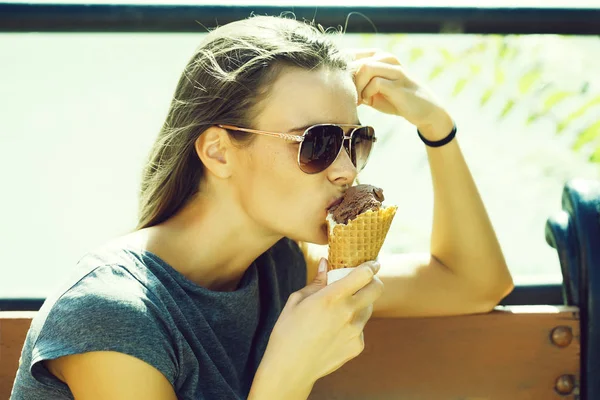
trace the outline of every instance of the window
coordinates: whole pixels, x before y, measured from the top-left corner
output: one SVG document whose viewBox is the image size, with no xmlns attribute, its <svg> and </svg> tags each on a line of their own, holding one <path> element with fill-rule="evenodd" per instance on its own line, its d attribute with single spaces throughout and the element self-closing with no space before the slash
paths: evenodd
<svg viewBox="0 0 600 400">
<path fill-rule="evenodd" d="M 426 83 L 449 109 L 456 120 L 458 129 L 457 138 L 485 204 L 517 284 L 561 283 L 562 279 L 556 251 L 545 243 L 544 229 L 547 218 L 561 209 L 561 194 L 565 182 L 573 177 L 600 179 L 600 80 L 594 72 L 595 56 L 600 50 L 600 40 L 596 37 L 570 37 L 555 35 L 506 36 L 486 35 L 364 35 L 357 39 L 361 46 L 386 48 L 402 59 L 413 76 Z M 426 154 L 414 128 L 399 118 L 381 115 L 361 105 L 363 115 L 360 120 L 375 124 L 383 138 L 360 179 L 384 187 L 387 198 L 400 207 L 384 247 L 387 252 L 428 251 L 431 232 L 433 202 L 431 181 Z"/>
<path fill-rule="evenodd" d="M 0 297 L 44 297 L 51 293 L 83 254 L 99 244 L 136 227 L 138 181 L 148 152 L 161 126 L 183 67 L 202 38 L 202 34 L 90 33 L 4 33 L 0 35 L 1 68 L 0 79 L 0 138 L 2 182 L 1 266 Z M 600 178 L 600 96 L 600 80 L 593 62 L 600 49 L 600 38 L 551 35 L 509 36 L 487 35 L 391 35 L 349 34 L 341 40 L 345 46 L 381 47 L 398 55 L 410 73 L 430 87 L 455 116 L 459 140 L 517 283 L 561 282 L 557 253 L 544 242 L 545 219 L 560 209 L 560 196 L 565 180 L 576 177 Z M 428 251 L 433 202 L 426 152 L 413 127 L 396 117 L 381 115 L 361 105 L 359 113 L 362 122 L 374 125 L 381 139 L 360 180 L 384 187 L 388 203 L 400 206 L 384 248 L 384 252 Z"/>
</svg>

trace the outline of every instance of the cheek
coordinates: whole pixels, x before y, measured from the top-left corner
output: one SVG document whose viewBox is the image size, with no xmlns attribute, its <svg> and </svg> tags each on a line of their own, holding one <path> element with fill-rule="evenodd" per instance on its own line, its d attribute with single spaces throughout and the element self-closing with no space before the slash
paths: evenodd
<svg viewBox="0 0 600 400">
<path fill-rule="evenodd" d="M 298 233 L 306 230 L 315 231 L 325 217 L 324 209 L 321 211 L 323 198 L 317 175 L 307 175 L 300 170 L 297 163 L 297 146 L 269 146 L 265 145 L 252 150 L 241 169 L 236 183 L 239 189 L 240 201 L 247 214 L 254 220 L 262 225 L 285 235 L 294 236 Z"/>
<path fill-rule="evenodd" d="M 298 180 L 298 173 L 302 173 L 297 166 L 294 151 L 283 146 L 271 145 L 266 143 L 250 148 L 236 175 L 236 185 L 240 192 L 240 200 L 249 213 L 258 213 L 266 209 L 273 213 L 279 214 L 278 210 L 290 206 L 286 206 L 294 197 Z"/>
</svg>

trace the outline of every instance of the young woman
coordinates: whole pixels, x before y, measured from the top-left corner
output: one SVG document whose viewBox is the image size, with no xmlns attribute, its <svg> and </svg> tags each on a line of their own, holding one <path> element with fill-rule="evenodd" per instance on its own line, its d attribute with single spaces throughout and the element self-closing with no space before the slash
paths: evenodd
<svg viewBox="0 0 600 400">
<path fill-rule="evenodd" d="M 376 51 L 341 52 L 320 30 L 295 20 L 260 16 L 225 25 L 209 33 L 183 71 L 166 120 L 143 172 L 138 229 L 89 253 L 80 261 L 77 273 L 43 304 L 28 333 L 12 396 L 17 399 L 307 399 L 314 382 L 360 354 L 364 346 L 363 327 L 370 317 L 430 316 L 488 312 L 512 289 L 512 280 L 490 221 L 460 150 L 452 117 L 420 85 L 413 81 L 395 56 Z M 353 182 L 367 160 L 374 138 L 373 128 L 360 125 L 356 107 L 361 104 L 402 117 L 415 125 L 426 149 L 433 178 L 435 209 L 430 254 L 400 254 L 386 264 L 367 262 L 341 280 L 327 286 L 327 261 L 312 254 L 306 243 L 326 244 L 325 212 Z"/>
</svg>

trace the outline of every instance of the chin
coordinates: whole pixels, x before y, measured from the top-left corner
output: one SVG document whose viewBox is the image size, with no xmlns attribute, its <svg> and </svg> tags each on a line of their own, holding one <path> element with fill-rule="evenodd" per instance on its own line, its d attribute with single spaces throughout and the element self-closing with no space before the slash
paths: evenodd
<svg viewBox="0 0 600 400">
<path fill-rule="evenodd" d="M 328 236 L 327 234 L 328 228 L 327 224 L 323 224 L 319 226 L 314 235 L 313 234 L 310 241 L 308 242 L 320 245 L 327 245 L 328 243 Z"/>
<path fill-rule="evenodd" d="M 328 245 L 328 239 L 327 232 L 328 228 L 326 223 L 322 224 L 315 229 L 300 235 L 295 235 L 295 237 L 287 236 L 291 239 L 297 241 L 311 243 L 321 245 Z"/>
</svg>

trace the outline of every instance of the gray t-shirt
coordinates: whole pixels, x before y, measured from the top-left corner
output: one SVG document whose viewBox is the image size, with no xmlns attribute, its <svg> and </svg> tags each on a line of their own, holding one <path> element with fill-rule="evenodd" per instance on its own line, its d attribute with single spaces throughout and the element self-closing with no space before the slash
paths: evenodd
<svg viewBox="0 0 600 400">
<path fill-rule="evenodd" d="M 179 399 L 241 399 L 247 397 L 254 375 L 264 353 L 271 331 L 290 294 L 306 285 L 306 264 L 298 245 L 285 237 L 263 254 L 248 268 L 235 291 L 229 292 L 210 291 L 192 282 L 154 254 L 122 246 L 107 245 L 86 255 L 80 260 L 73 276 L 53 295 L 48 297 L 33 320 L 25 341 L 11 399 L 16 400 L 73 399 L 70 389 L 46 369 L 41 361 L 89 351 L 116 351 L 134 356 L 157 368 L 171 383 Z"/>
</svg>

